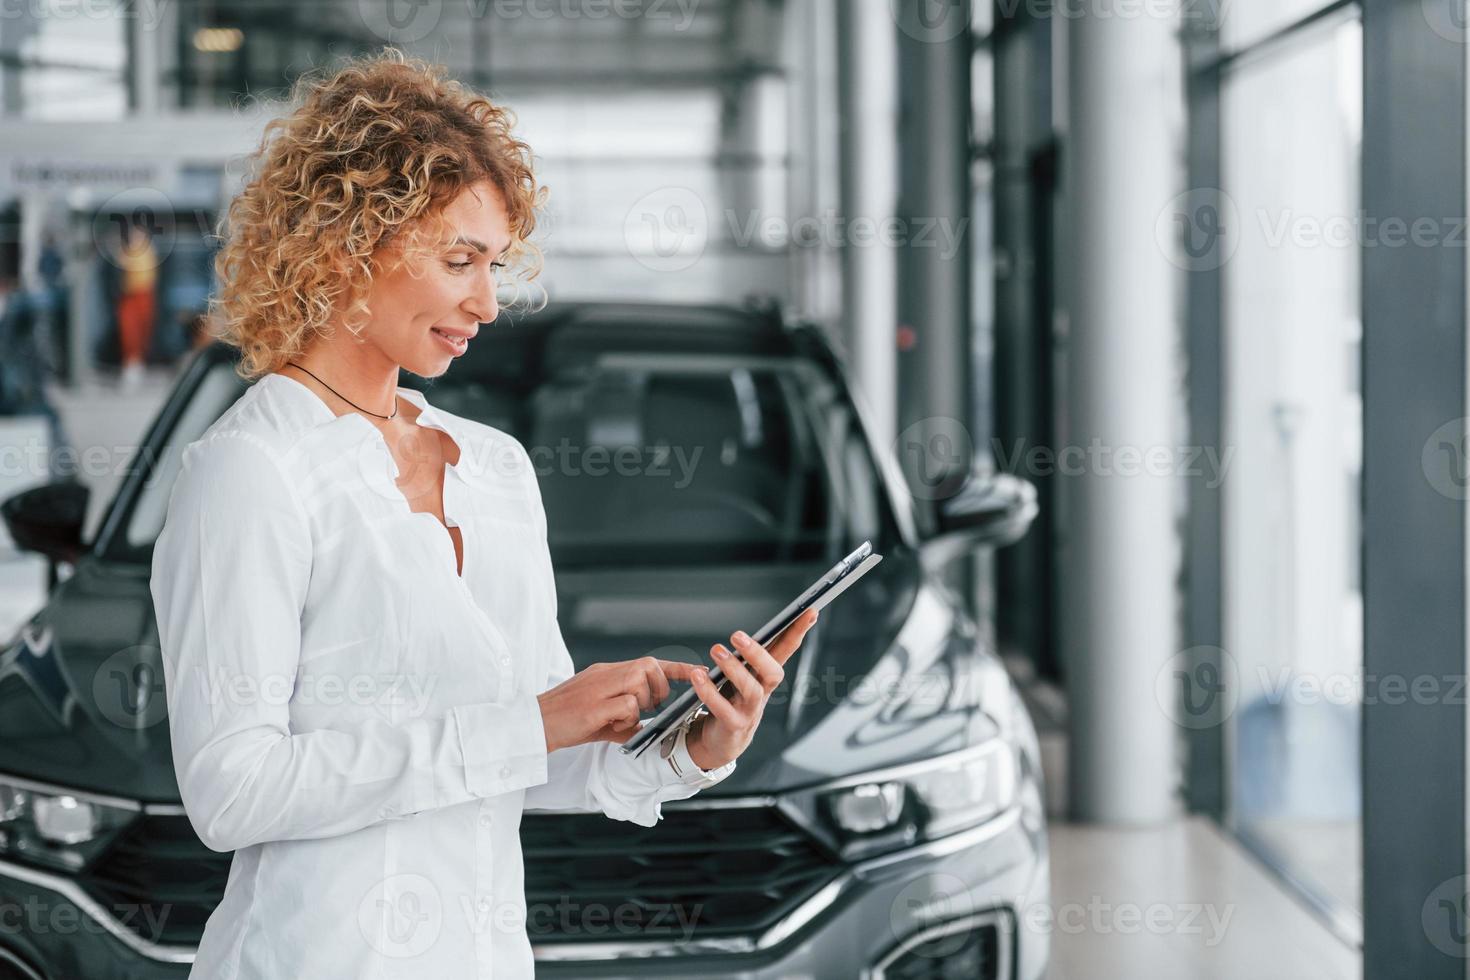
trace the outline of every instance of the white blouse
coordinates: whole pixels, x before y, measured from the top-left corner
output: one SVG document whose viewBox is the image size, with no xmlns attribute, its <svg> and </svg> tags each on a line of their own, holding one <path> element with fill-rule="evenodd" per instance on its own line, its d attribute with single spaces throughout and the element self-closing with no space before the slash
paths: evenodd
<svg viewBox="0 0 1470 980">
<path fill-rule="evenodd" d="M 463 578 L 449 533 L 433 514 L 413 511 L 394 481 L 400 471 L 380 431 L 356 412 L 338 416 L 312 390 L 287 376 L 269 373 L 252 386 L 196 441 L 187 446 L 152 562 L 151 590 L 159 625 L 172 752 L 182 801 L 194 830 L 210 849 L 235 852 L 222 902 L 208 920 L 190 976 L 221 980 L 424 978 L 503 980 L 533 976 L 518 829 L 523 809 L 585 810 L 652 827 L 661 817 L 660 802 L 686 798 L 729 775 L 735 763 L 705 774 L 685 761 L 683 777 L 652 747 L 634 760 L 604 741 L 547 753 L 537 695 L 575 673 L 556 621 L 556 596 L 540 493 L 531 461 L 519 441 L 497 429 L 436 409 L 412 388 L 398 392 L 421 409 L 416 424 L 446 432 L 462 455 L 444 468 L 444 517 L 463 534 Z"/>
</svg>

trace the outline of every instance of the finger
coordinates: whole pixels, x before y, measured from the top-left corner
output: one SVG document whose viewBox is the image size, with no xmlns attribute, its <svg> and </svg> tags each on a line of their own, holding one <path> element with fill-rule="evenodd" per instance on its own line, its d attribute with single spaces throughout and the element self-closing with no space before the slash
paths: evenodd
<svg viewBox="0 0 1470 980">
<path fill-rule="evenodd" d="M 658 661 L 650 656 L 645 656 L 636 661 L 643 670 L 655 704 L 662 703 L 669 693 L 669 683 Z"/>
<path fill-rule="evenodd" d="M 642 709 L 648 709 L 653 706 L 652 693 L 647 674 L 636 662 L 627 665 L 633 669 L 624 676 L 625 692 L 634 696 Z"/>
<path fill-rule="evenodd" d="M 767 648 L 747 636 L 744 643 L 738 638 L 746 634 L 737 634 L 736 641 L 745 660 L 758 679 L 767 695 L 772 691 L 784 680 L 784 670 Z"/>
<path fill-rule="evenodd" d="M 631 725 L 621 722 L 615 722 L 605 726 L 592 736 L 588 741 L 612 741 L 620 744 L 626 742 L 630 736 L 638 730 L 638 725 Z"/>
<path fill-rule="evenodd" d="M 596 709 L 595 723 L 602 727 L 619 728 L 637 724 L 639 717 L 639 702 L 633 694 L 620 694 L 604 700 Z"/>
<path fill-rule="evenodd" d="M 678 662 L 660 660 L 658 662 L 666 677 L 682 681 L 692 681 L 695 674 L 703 672 L 704 668 L 700 665 Z"/>
<path fill-rule="evenodd" d="M 764 699 L 765 691 L 751 670 L 721 644 L 715 644 L 712 648 L 712 654 L 724 673 L 735 685 L 740 694 L 746 698 L 758 701 Z"/>
<path fill-rule="evenodd" d="M 809 609 L 786 627 L 768 647 L 769 651 L 778 662 L 783 664 L 799 647 L 806 634 L 815 624 L 819 615 L 817 610 Z"/>
<path fill-rule="evenodd" d="M 719 691 L 715 684 L 705 673 L 701 672 L 694 680 L 694 687 L 700 698 L 714 717 L 737 729 L 745 727 L 745 719 L 741 714 Z"/>
</svg>

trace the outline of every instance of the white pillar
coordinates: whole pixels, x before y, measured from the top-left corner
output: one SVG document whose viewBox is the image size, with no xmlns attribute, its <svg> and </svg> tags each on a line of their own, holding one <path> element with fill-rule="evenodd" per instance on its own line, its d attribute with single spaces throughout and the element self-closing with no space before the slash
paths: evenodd
<svg viewBox="0 0 1470 980">
<path fill-rule="evenodd" d="M 877 224 L 895 216 L 898 190 L 897 104 L 897 47 L 895 23 L 886 4 L 838 2 L 839 97 L 843 227 L 859 219 Z M 893 247 L 878 242 L 842 242 L 844 319 L 856 394 L 865 402 L 880 445 L 891 446 L 896 436 L 897 404 L 896 326 L 898 307 L 897 253 Z"/>
<path fill-rule="evenodd" d="M 1068 288 L 1068 374 L 1062 379 L 1063 427 L 1058 449 L 1081 452 L 1081 472 L 1063 477 L 1067 494 L 1060 564 L 1063 650 L 1071 709 L 1070 785 L 1073 814 L 1077 819 L 1136 824 L 1159 822 L 1175 813 L 1177 745 L 1181 734 L 1155 696 L 1156 677 L 1178 650 L 1176 582 L 1181 554 L 1176 529 L 1183 486 L 1177 475 L 1151 475 L 1149 466 L 1121 475 L 1119 451 L 1146 455 L 1154 447 L 1175 447 L 1181 437 L 1179 271 L 1155 238 L 1156 217 L 1182 183 L 1182 81 L 1176 17 L 1102 15 L 1080 10 L 1068 22 L 1068 132 L 1064 154 L 1070 222 L 1059 229 Z"/>
</svg>

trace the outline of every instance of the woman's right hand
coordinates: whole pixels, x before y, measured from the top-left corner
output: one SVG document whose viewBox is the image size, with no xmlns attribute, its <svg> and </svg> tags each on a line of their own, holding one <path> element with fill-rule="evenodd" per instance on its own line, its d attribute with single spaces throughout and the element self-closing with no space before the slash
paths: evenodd
<svg viewBox="0 0 1470 980">
<path fill-rule="evenodd" d="M 691 681 L 696 672 L 708 672 L 703 666 L 662 660 L 646 656 L 632 661 L 593 664 L 560 684 L 538 695 L 548 752 L 592 741 L 625 741 L 636 729 L 641 711 L 653 708 L 668 696 L 670 679 Z"/>
</svg>

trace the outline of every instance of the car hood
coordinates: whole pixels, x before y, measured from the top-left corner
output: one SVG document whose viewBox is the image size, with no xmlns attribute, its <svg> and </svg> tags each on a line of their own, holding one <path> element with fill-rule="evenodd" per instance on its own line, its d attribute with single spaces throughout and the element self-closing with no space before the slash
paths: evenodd
<svg viewBox="0 0 1470 980">
<path fill-rule="evenodd" d="M 896 550 L 828 609 L 786 668 L 786 681 L 768 702 L 760 728 L 731 776 L 705 793 L 722 795 L 772 792 L 962 747 L 995 734 L 982 682 L 988 655 L 978 655 L 974 625 L 957 613 L 953 595 L 925 578 L 913 553 Z M 154 802 L 179 802 L 168 735 L 161 662 L 146 567 L 84 560 L 0 660 L 0 771 L 69 787 Z M 735 629 L 755 630 L 826 568 L 805 565 L 558 571 L 559 624 L 576 666 L 646 656 L 708 664 L 711 643 L 726 642 Z"/>
</svg>

